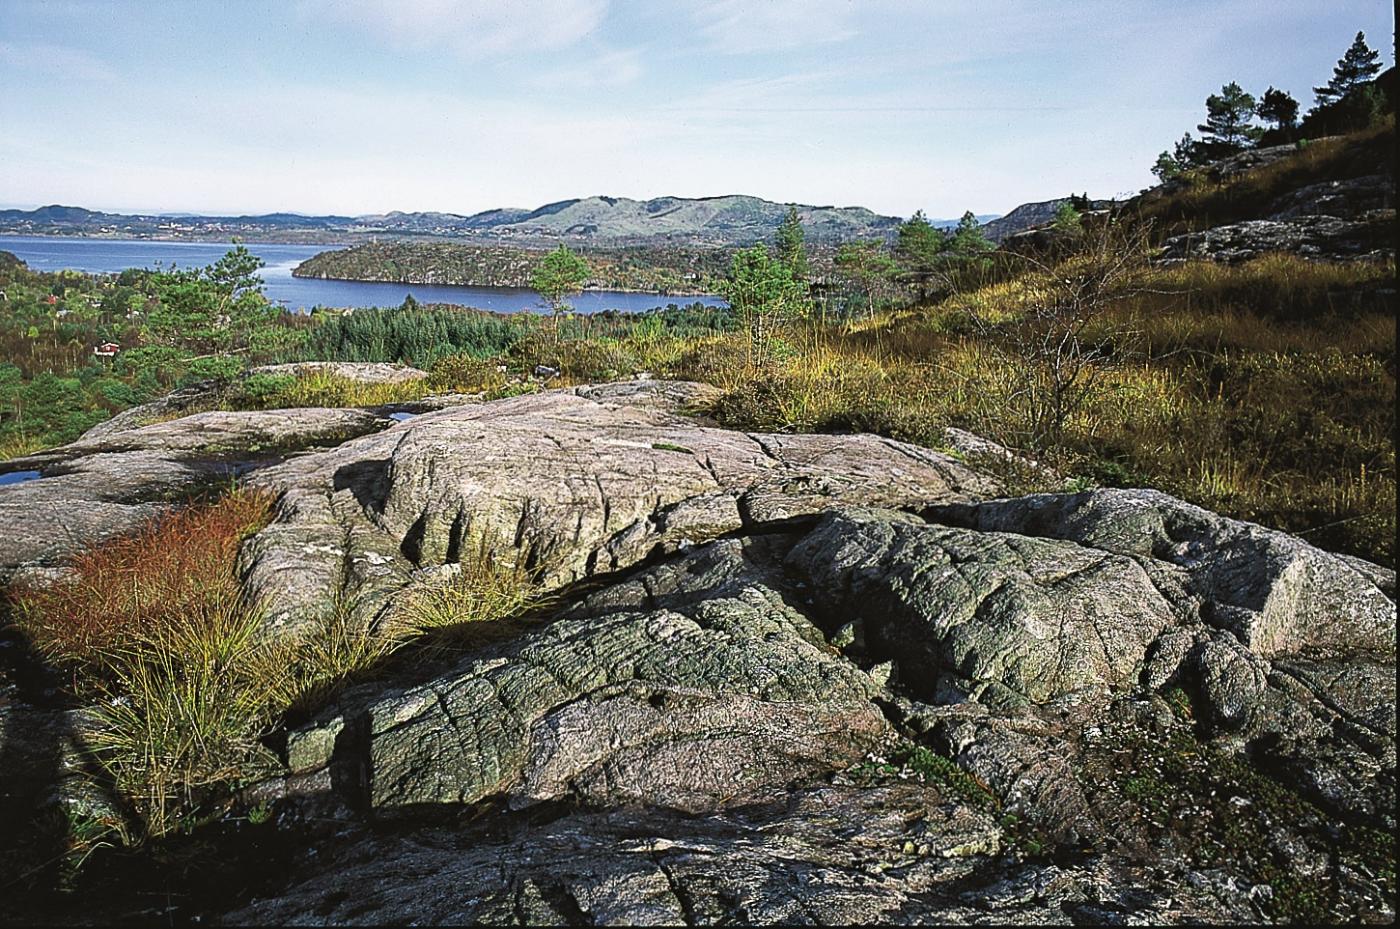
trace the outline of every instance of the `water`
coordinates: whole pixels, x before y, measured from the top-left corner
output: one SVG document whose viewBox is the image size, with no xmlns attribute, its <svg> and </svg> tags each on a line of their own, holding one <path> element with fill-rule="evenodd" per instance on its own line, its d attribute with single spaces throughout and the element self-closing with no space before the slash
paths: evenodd
<svg viewBox="0 0 1400 929">
<path fill-rule="evenodd" d="M 38 479 L 42 476 L 41 472 L 33 470 L 24 470 L 0 474 L 0 486 L 16 484 Z"/>
<path fill-rule="evenodd" d="M 342 281 L 294 278 L 291 273 L 295 266 L 318 253 L 345 246 L 250 243 L 246 247 L 267 264 L 260 272 L 268 299 L 295 310 L 316 307 L 375 307 L 398 306 L 410 292 L 419 303 L 446 303 L 506 313 L 527 311 L 546 312 L 538 293 L 528 289 Z M 212 243 L 0 235 L 0 249 L 14 253 L 36 271 L 72 269 L 90 273 L 112 273 L 132 268 L 176 265 L 184 269 L 212 264 L 233 246 L 223 243 Z M 639 312 L 673 303 L 681 306 L 699 302 L 712 306 L 724 306 L 724 300 L 715 296 L 674 296 L 600 291 L 583 293 L 569 301 L 579 313 L 593 313 L 609 309 Z"/>
</svg>

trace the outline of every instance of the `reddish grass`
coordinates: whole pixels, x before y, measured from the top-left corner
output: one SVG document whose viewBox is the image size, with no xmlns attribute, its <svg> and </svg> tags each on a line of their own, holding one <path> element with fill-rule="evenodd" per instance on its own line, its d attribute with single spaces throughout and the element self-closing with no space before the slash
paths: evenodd
<svg viewBox="0 0 1400 929">
<path fill-rule="evenodd" d="M 111 666 L 135 647 L 163 640 L 175 628 L 216 622 L 238 606 L 240 595 L 234 565 L 239 544 L 269 521 L 272 499 L 263 492 L 238 490 L 213 503 L 190 506 L 158 519 L 139 531 L 93 547 L 72 559 L 73 574 L 52 585 L 17 584 L 9 593 L 20 624 L 45 656 L 93 682 L 107 682 Z"/>
</svg>

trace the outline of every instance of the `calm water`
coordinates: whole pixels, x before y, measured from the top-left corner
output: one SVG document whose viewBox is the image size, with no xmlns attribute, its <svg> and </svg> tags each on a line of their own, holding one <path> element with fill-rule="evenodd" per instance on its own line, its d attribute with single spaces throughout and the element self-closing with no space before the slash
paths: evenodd
<svg viewBox="0 0 1400 929">
<path fill-rule="evenodd" d="M 294 278 L 290 272 L 301 261 L 338 246 L 251 243 L 246 246 L 267 264 L 261 271 L 267 297 L 290 308 L 398 306 L 410 292 L 421 303 L 447 303 L 501 312 L 544 311 L 539 295 L 528 289 L 338 281 Z M 156 266 L 201 267 L 213 263 L 232 246 L 220 243 L 206 243 L 0 235 L 0 249 L 14 253 L 35 270 L 73 269 L 90 273 L 108 273 Z M 722 307 L 725 301 L 715 296 L 667 296 L 599 291 L 585 293 L 570 301 L 578 312 L 591 313 L 611 309 L 637 312 L 672 303 L 683 305 L 699 302 Z"/>
</svg>

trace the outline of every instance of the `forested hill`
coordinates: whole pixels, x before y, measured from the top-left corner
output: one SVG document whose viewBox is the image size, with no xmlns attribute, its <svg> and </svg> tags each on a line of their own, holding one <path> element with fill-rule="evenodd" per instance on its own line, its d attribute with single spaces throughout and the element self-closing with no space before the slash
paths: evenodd
<svg viewBox="0 0 1400 929">
<path fill-rule="evenodd" d="M 350 248 L 323 252 L 300 264 L 292 273 L 298 277 L 425 284 L 457 284 L 494 287 L 531 287 L 531 275 L 546 252 L 510 246 L 418 241 L 365 243 Z M 679 295 L 714 293 L 724 275 L 730 254 L 724 250 L 662 246 L 635 246 L 606 249 L 591 248 L 582 253 L 591 271 L 586 288 Z"/>
</svg>

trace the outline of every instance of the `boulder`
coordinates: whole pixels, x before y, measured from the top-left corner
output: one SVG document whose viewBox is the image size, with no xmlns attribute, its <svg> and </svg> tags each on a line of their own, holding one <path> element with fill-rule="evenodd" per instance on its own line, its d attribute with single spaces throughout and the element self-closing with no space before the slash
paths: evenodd
<svg viewBox="0 0 1400 929">
<path fill-rule="evenodd" d="M 650 380 L 600 388 L 575 388 L 426 413 L 392 429 L 260 471 L 250 480 L 281 495 L 276 520 L 248 543 L 242 559 L 249 589 L 269 606 L 270 628 L 293 629 L 313 621 L 337 598 L 353 600 L 367 619 L 385 608 L 418 572 L 460 561 L 485 544 L 530 567 L 546 587 L 557 587 L 595 574 L 625 569 L 656 553 L 738 530 L 799 518 L 841 504 L 908 506 L 981 497 L 995 492 L 997 483 L 946 455 L 870 435 L 847 436 L 746 434 L 716 428 L 678 414 L 700 393 L 691 387 Z"/>
<path fill-rule="evenodd" d="M 1286 219 L 1259 219 L 1219 226 L 1200 232 L 1174 236 L 1165 241 L 1157 260 L 1163 264 L 1201 258 L 1232 264 L 1246 261 L 1270 252 L 1288 252 L 1307 258 L 1331 260 L 1380 259 L 1394 254 L 1393 235 L 1394 209 L 1370 212 L 1354 219 L 1344 219 L 1327 215 L 1301 215 Z"/>
<path fill-rule="evenodd" d="M 872 650 L 895 659 L 902 683 L 913 692 L 936 700 L 956 691 L 1000 702 L 1041 702 L 1090 686 L 1123 687 L 1136 682 L 1148 645 L 1179 619 L 1140 564 L 1129 557 L 1060 540 L 1039 539 L 1023 535 L 930 525 L 914 516 L 884 512 L 839 511 L 829 515 L 791 551 L 786 564 L 810 582 L 815 601 L 833 624 L 859 619 Z"/>
<path fill-rule="evenodd" d="M 1343 656 L 1370 653 L 1395 656 L 1396 609 L 1383 587 L 1394 587 L 1393 573 L 1381 567 L 1322 551 L 1294 536 L 1247 522 L 1226 518 L 1157 491 L 1102 489 L 1075 494 L 1044 494 L 966 505 L 941 505 L 925 511 L 930 520 L 983 532 L 1003 532 L 1066 541 L 1137 560 L 1153 573 L 1154 583 L 1165 590 L 1179 589 L 1205 623 L 1230 632 L 1254 654 L 1267 659 L 1286 655 Z"/>
</svg>

